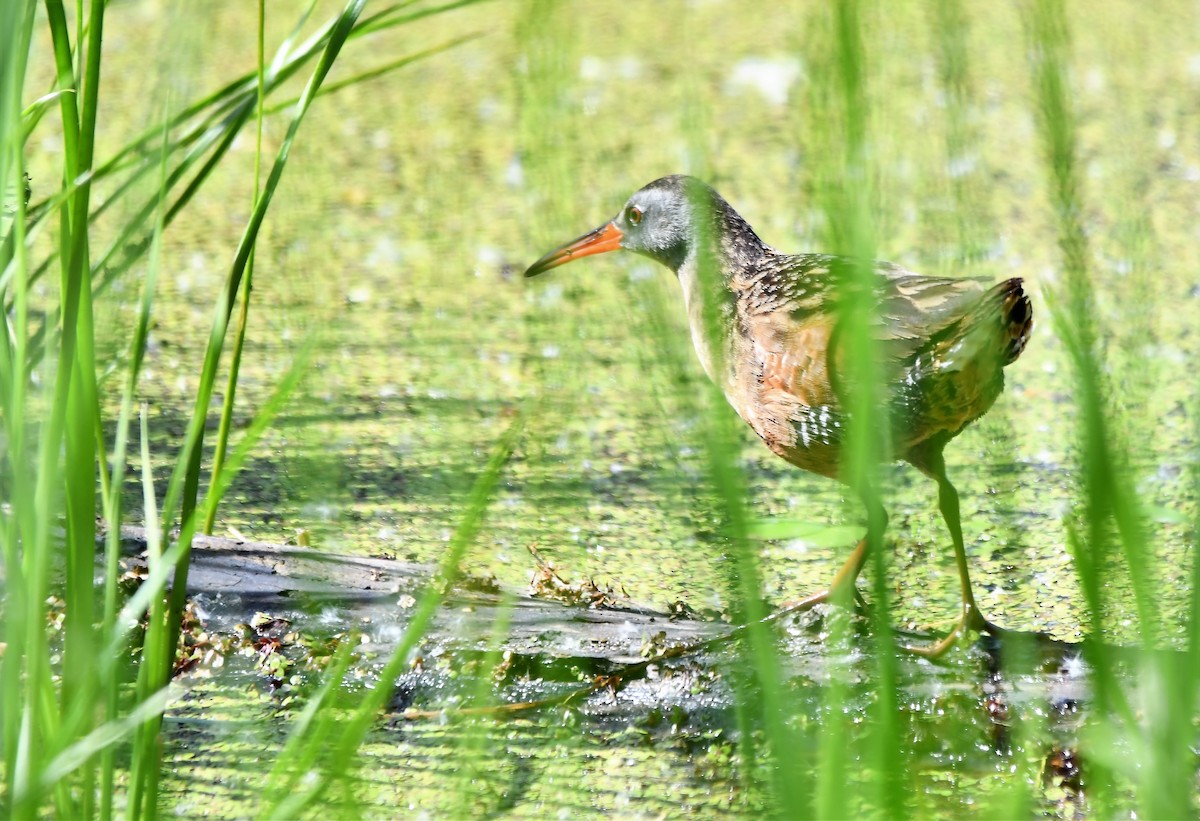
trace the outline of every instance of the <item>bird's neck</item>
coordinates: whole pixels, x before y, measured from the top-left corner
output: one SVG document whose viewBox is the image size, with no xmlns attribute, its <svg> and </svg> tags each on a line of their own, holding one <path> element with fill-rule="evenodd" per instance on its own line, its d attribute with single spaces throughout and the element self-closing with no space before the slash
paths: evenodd
<svg viewBox="0 0 1200 821">
<path fill-rule="evenodd" d="M 676 271 L 683 293 L 693 344 L 701 364 L 708 377 L 724 389 L 729 381 L 727 364 L 730 352 L 729 306 L 731 294 L 725 286 L 723 275 L 697 259 L 698 255 L 693 253 L 686 258 Z"/>
<path fill-rule="evenodd" d="M 728 394 L 735 382 L 733 348 L 738 332 L 737 295 L 731 284 L 735 275 L 763 258 L 770 250 L 740 216 L 726 205 L 727 213 L 722 214 L 706 237 L 695 238 L 675 271 L 683 291 L 694 347 L 706 374 Z"/>
</svg>

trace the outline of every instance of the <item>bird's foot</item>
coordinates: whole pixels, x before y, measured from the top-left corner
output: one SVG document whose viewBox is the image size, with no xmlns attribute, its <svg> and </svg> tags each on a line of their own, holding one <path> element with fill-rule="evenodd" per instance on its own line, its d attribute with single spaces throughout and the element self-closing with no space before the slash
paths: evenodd
<svg viewBox="0 0 1200 821">
<path fill-rule="evenodd" d="M 969 632 L 987 633 L 993 636 L 999 636 L 1005 633 L 1004 629 L 987 620 L 979 611 L 974 602 L 964 602 L 961 619 L 944 637 L 930 645 L 917 646 L 913 645 L 905 645 L 901 647 L 907 652 L 927 658 L 934 659 L 938 658 L 950 649 L 964 633 Z"/>
<path fill-rule="evenodd" d="M 986 619 L 972 602 L 964 605 L 964 611 L 962 619 L 962 625 L 964 629 L 980 633 L 986 633 L 993 636 L 1000 636 L 1008 631 Z"/>
</svg>

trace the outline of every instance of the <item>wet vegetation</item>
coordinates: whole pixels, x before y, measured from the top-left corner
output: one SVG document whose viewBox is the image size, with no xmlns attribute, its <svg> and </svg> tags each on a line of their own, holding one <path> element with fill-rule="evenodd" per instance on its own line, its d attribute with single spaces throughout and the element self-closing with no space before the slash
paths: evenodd
<svg viewBox="0 0 1200 821">
<path fill-rule="evenodd" d="M 960 1 L 787 3 L 753 16 L 729 0 L 627 6 L 600 16 L 585 2 L 113 3 L 0 3 L 0 457 L 2 806 L 11 817 L 545 815 L 865 817 L 1194 817 L 1197 803 L 1197 685 L 1200 681 L 1200 563 L 1196 562 L 1198 253 L 1200 31 L 1192 5 L 1040 1 L 985 7 Z M 883 462 L 877 437 L 858 434 L 843 459 L 890 511 L 888 528 L 859 581 L 861 600 L 797 615 L 778 607 L 825 587 L 868 523 L 855 493 L 776 459 L 734 415 L 697 366 L 675 281 L 635 255 L 599 256 L 527 282 L 520 273 L 544 251 L 612 216 L 635 188 L 676 171 L 711 181 L 774 247 L 891 260 L 924 274 L 1026 279 L 1038 325 L 995 408 L 947 447 L 979 608 L 1008 632 L 965 638 L 936 663 L 902 651 L 950 630 L 958 615 L 958 580 L 934 485 L 910 467 Z M 851 358 L 864 387 L 878 374 L 873 346 L 858 334 Z M 855 404 L 863 432 L 880 412 L 865 387 Z M 869 301 L 847 300 L 848 322 L 870 323 Z"/>
</svg>

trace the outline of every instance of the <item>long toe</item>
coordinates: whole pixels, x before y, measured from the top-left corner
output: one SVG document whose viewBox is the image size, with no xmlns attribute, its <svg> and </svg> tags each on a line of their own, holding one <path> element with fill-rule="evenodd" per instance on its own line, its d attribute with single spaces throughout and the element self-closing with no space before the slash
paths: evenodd
<svg viewBox="0 0 1200 821">
<path fill-rule="evenodd" d="M 963 625 L 961 621 L 943 638 L 929 645 L 901 645 L 901 649 L 909 653 L 931 659 L 939 658 L 947 652 L 957 641 L 963 630 Z"/>
<path fill-rule="evenodd" d="M 928 658 L 938 658 L 950 649 L 964 633 L 969 632 L 986 633 L 993 636 L 999 636 L 1005 633 L 1005 629 L 985 619 L 974 604 L 964 603 L 962 616 L 957 624 L 944 637 L 929 645 L 905 645 L 902 649 L 913 654 Z"/>
</svg>

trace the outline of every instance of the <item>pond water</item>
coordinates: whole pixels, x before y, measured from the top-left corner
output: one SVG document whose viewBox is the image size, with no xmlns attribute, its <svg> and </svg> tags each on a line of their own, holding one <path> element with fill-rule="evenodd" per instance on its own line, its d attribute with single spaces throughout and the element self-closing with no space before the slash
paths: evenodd
<svg viewBox="0 0 1200 821">
<path fill-rule="evenodd" d="M 613 592 L 591 609 L 564 601 L 566 593 L 506 591 L 468 577 L 451 590 L 366 744 L 349 792 L 334 790 L 325 808 L 360 816 L 386 816 L 400 809 L 438 816 L 505 814 L 519 817 L 574 816 L 590 810 L 640 818 L 679 814 L 760 815 L 768 804 L 755 783 L 763 768 L 737 763 L 737 689 L 746 664 L 732 628 L 716 620 L 646 609 Z M 178 814 L 244 815 L 260 802 L 265 775 L 300 707 L 311 698 L 334 643 L 356 636 L 355 663 L 329 710 L 347 710 L 348 699 L 377 685 L 384 664 L 409 623 L 417 596 L 433 568 L 385 559 L 361 559 L 228 539 L 200 539 L 188 582 L 199 618 L 190 643 L 199 662 L 178 678 L 168 725 L 169 751 L 163 805 Z M 967 806 L 1001 815 L 1017 783 L 1037 812 L 1072 817 L 1083 810 L 1094 775 L 1075 746 L 1090 697 L 1086 666 L 1076 645 L 1016 636 L 959 648 L 938 664 L 911 657 L 902 662 L 900 712 L 909 744 L 905 754 L 920 812 L 955 815 Z M 866 636 L 867 620 L 825 609 L 777 621 L 791 717 L 787 729 L 798 743 L 785 767 L 790 776 L 811 782 L 820 765 L 813 735 L 834 708 L 849 718 L 860 751 L 871 736 L 876 702 L 871 655 L 856 644 Z M 856 751 L 849 761 L 855 793 L 845 804 L 856 816 L 873 811 L 872 786 L 879 776 L 869 756 Z M 504 621 L 503 655 L 488 662 L 495 622 Z M 834 680 L 847 685 L 836 707 L 827 694 Z M 144 549 L 144 542 L 133 533 L 130 550 Z M 667 650 L 681 645 L 694 649 L 674 656 Z M 488 682 L 481 701 L 478 675 Z"/>
</svg>

